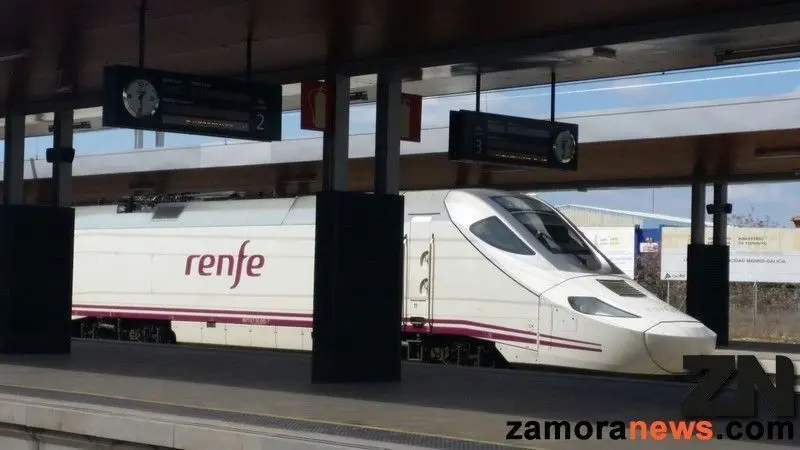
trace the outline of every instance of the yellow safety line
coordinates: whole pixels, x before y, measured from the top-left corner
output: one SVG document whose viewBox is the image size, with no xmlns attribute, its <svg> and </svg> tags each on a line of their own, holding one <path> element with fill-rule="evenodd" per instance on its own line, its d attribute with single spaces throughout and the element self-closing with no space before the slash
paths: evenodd
<svg viewBox="0 0 800 450">
<path fill-rule="evenodd" d="M 285 420 L 363 429 L 433 438 L 438 438 L 456 440 L 486 445 L 497 445 L 534 450 L 549 450 L 543 448 L 517 445 L 453 436 L 402 430 L 369 425 L 357 425 L 344 422 L 269 414 L 219 408 L 214 408 L 152 400 L 145 400 L 127 397 L 71 390 L 11 384 L 1 384 L 0 386 L 21 389 L 27 389 L 77 395 L 84 395 L 124 401 L 132 401 L 157 405 L 196 409 L 205 411 L 252 415 L 260 417 Z M 31 397 L 27 395 L 17 395 L 24 397 Z M 165 413 L 159 413 L 167 415 L 176 415 Z M 59 401 L 52 399 L 46 399 L 52 401 Z M 84 403 L 79 401 L 75 403 Z"/>
</svg>

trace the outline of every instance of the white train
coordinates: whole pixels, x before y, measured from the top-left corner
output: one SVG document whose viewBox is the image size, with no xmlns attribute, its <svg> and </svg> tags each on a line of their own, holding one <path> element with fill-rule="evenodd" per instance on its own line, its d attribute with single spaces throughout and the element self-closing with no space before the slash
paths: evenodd
<svg viewBox="0 0 800 450">
<path fill-rule="evenodd" d="M 408 359 L 470 365 L 541 365 L 636 374 L 681 374 L 683 354 L 709 354 L 715 349 L 716 335 L 702 324 L 652 295 L 624 274 L 555 208 L 532 196 L 493 190 L 470 189 L 406 193 L 405 251 L 406 259 L 403 310 L 404 345 Z M 143 213 L 135 204 L 76 208 L 73 316 L 76 336 L 161 342 L 198 343 L 310 351 L 312 322 L 315 197 L 160 203 Z"/>
</svg>

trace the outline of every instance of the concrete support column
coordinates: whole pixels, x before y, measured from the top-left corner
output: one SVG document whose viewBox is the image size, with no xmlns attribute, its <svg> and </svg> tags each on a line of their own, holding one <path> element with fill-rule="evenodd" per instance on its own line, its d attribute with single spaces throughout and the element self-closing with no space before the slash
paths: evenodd
<svg viewBox="0 0 800 450">
<path fill-rule="evenodd" d="M 55 112 L 53 139 L 53 147 L 47 161 L 53 163 L 52 172 L 52 181 L 53 203 L 55 206 L 67 208 L 72 206 L 72 163 L 74 158 L 73 139 L 74 110 L 61 110 Z"/>
<path fill-rule="evenodd" d="M 323 141 L 323 190 L 316 196 L 316 222 L 314 304 L 312 340 L 312 383 L 383 382 L 400 380 L 403 252 L 403 198 L 398 195 L 347 192 L 347 174 L 349 131 L 349 78 L 340 74 L 331 74 L 327 78 L 330 117 Z M 393 130 L 400 126 L 385 109 L 387 96 L 379 103 L 379 117 L 383 115 L 385 135 L 376 146 L 386 149 L 379 151 L 389 156 Z M 390 162 L 383 162 L 380 191 L 395 189 Z"/>
<path fill-rule="evenodd" d="M 324 131 L 323 138 L 323 178 L 322 183 L 324 191 L 347 191 L 347 186 L 349 147 L 349 102 L 350 78 L 341 74 L 333 73 L 326 78 L 328 89 L 327 96 L 330 103 L 329 113 L 329 128 Z"/>
<path fill-rule="evenodd" d="M 695 183 L 692 188 L 692 209 L 691 242 L 688 247 L 687 258 L 687 313 L 703 323 L 717 334 L 717 346 L 728 345 L 729 335 L 729 248 L 726 241 L 727 215 L 730 209 L 727 203 L 727 185 L 720 183 L 714 184 L 714 201 L 712 205 L 705 205 L 705 184 Z M 706 212 L 712 214 L 714 224 L 711 245 L 705 245 L 704 226 Z"/>
<path fill-rule="evenodd" d="M 2 185 L 3 191 L 3 204 L 8 205 L 19 205 L 24 203 L 24 157 L 25 135 L 25 118 L 24 114 L 16 112 L 12 112 L 5 118 L 4 157 L 4 176 Z"/>
<path fill-rule="evenodd" d="M 727 183 L 715 183 L 713 197 L 713 245 L 727 245 L 727 228 L 728 200 Z"/>
<path fill-rule="evenodd" d="M 0 354 L 62 354 L 71 352 L 71 311 L 74 247 L 74 210 L 71 206 L 71 164 L 75 154 L 72 148 L 73 111 L 58 111 L 55 116 L 54 133 L 54 147 L 47 150 L 47 161 L 53 164 L 53 177 L 52 181 L 53 205 L 4 204 L 0 209 L 0 277 L 5 285 L 0 293 Z M 10 122 L 11 148 L 21 158 L 18 139 L 24 132 L 12 117 Z M 20 170 L 12 162 L 11 171 Z M 11 179 L 19 180 L 21 174 Z"/>
<path fill-rule="evenodd" d="M 381 73 L 378 78 L 376 111 L 375 158 L 375 171 L 374 188 L 376 194 L 399 194 L 399 184 L 400 148 L 401 143 L 400 136 L 402 84 L 401 78 L 393 73 Z"/>
<path fill-rule="evenodd" d="M 164 132 L 159 131 L 155 133 L 155 146 L 158 147 L 163 147 L 165 139 Z"/>
<path fill-rule="evenodd" d="M 144 146 L 144 131 L 142 130 L 134 130 L 134 149 L 142 149 Z"/>
<path fill-rule="evenodd" d="M 705 227 L 706 205 L 706 184 L 696 180 L 692 185 L 691 190 L 691 235 L 690 242 L 693 244 L 705 244 Z"/>
</svg>

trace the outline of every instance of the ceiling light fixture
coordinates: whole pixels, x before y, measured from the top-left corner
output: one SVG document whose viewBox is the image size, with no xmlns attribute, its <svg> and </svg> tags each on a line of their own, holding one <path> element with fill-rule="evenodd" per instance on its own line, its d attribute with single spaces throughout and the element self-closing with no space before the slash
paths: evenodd
<svg viewBox="0 0 800 450">
<path fill-rule="evenodd" d="M 800 56 L 800 44 L 793 44 L 789 45 L 784 45 L 768 47 L 745 49 L 731 50 L 727 50 L 715 53 L 715 59 L 718 64 L 751 62 L 781 59 L 786 59 Z"/>
<path fill-rule="evenodd" d="M 772 159 L 777 159 L 800 158 L 800 147 L 784 147 L 782 148 L 759 148 L 754 150 L 754 158 L 759 160 Z"/>
<path fill-rule="evenodd" d="M 608 47 L 595 47 L 593 50 L 593 56 L 598 58 L 607 59 L 616 59 L 617 53 L 615 49 Z"/>
</svg>

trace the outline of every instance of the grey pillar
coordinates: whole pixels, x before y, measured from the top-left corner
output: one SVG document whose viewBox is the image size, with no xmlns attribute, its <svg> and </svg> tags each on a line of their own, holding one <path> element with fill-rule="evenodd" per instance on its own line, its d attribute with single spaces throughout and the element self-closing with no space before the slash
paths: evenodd
<svg viewBox="0 0 800 450">
<path fill-rule="evenodd" d="M 54 128 L 54 147 L 46 150 L 47 161 L 53 164 L 52 188 L 54 205 L 4 204 L 0 209 L 0 275 L 5 288 L 0 293 L 0 354 L 69 354 L 71 349 L 71 309 L 74 249 L 74 209 L 70 207 L 70 186 L 71 164 L 74 153 L 72 147 L 72 111 L 56 112 Z M 20 144 L 13 135 L 21 131 L 11 120 L 11 146 Z"/>
<path fill-rule="evenodd" d="M 144 147 L 144 131 L 142 130 L 134 130 L 134 148 L 136 149 L 140 149 Z"/>
<path fill-rule="evenodd" d="M 4 163 L 4 176 L 2 185 L 3 191 L 3 203 L 7 205 L 24 203 L 24 156 L 25 134 L 25 116 L 20 113 L 12 113 L 5 118 Z"/>
<path fill-rule="evenodd" d="M 327 96 L 331 106 L 329 112 L 330 116 L 329 120 L 330 128 L 324 131 L 323 140 L 323 169 L 322 190 L 327 191 L 347 191 L 347 167 L 349 155 L 349 101 L 350 77 L 337 74 L 329 74 L 326 80 L 328 88 Z"/>
<path fill-rule="evenodd" d="M 323 139 L 323 190 L 316 195 L 314 295 L 312 341 L 311 378 L 314 383 L 347 382 L 391 382 L 400 380 L 403 254 L 403 197 L 398 195 L 372 194 L 347 190 L 347 175 L 349 128 L 349 79 L 345 76 L 330 74 L 327 79 L 331 116 Z M 387 131 L 398 126 L 390 122 Z"/>
<path fill-rule="evenodd" d="M 727 187 L 727 183 L 714 183 L 713 204 L 713 245 L 727 245 Z"/>
<path fill-rule="evenodd" d="M 57 154 L 52 161 L 52 182 L 53 202 L 54 206 L 63 207 L 70 207 L 72 203 L 72 161 L 74 157 L 73 142 L 73 134 L 74 110 L 61 110 L 55 112 L 53 139 L 53 149 Z"/>
<path fill-rule="evenodd" d="M 393 73 L 380 73 L 378 77 L 376 110 L 375 159 L 375 171 L 374 186 L 375 194 L 399 194 L 400 138 L 402 82 L 400 77 Z"/>
<path fill-rule="evenodd" d="M 691 234 L 690 243 L 703 245 L 705 242 L 705 226 L 706 204 L 706 184 L 696 180 L 692 185 L 691 192 Z"/>
<path fill-rule="evenodd" d="M 164 132 L 156 132 L 155 135 L 155 146 L 158 147 L 163 147 L 164 145 Z"/>
<path fill-rule="evenodd" d="M 692 217 L 692 243 L 688 246 L 687 261 L 687 313 L 701 322 L 717 334 L 717 345 L 727 345 L 729 338 L 729 277 L 730 255 L 726 240 L 727 216 L 728 212 L 726 184 L 714 183 L 714 201 L 705 212 L 701 206 L 705 193 L 705 186 L 693 186 Z M 712 245 L 706 245 L 697 230 L 702 229 L 701 222 L 706 212 L 713 214 L 713 226 Z"/>
</svg>

